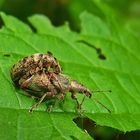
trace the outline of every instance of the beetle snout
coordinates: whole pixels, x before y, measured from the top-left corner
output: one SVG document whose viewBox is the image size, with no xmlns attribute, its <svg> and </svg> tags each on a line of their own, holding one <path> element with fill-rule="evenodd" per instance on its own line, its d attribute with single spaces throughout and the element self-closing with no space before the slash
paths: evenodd
<svg viewBox="0 0 140 140">
<path fill-rule="evenodd" d="M 91 98 L 92 95 L 90 91 L 88 90 L 87 90 L 84 92 L 87 97 Z"/>
</svg>

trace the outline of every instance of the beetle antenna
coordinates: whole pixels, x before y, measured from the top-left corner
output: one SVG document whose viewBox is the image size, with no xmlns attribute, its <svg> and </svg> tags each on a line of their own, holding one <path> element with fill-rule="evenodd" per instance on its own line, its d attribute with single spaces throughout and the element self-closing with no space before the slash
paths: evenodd
<svg viewBox="0 0 140 140">
<path fill-rule="evenodd" d="M 93 93 L 96 92 L 113 92 L 110 90 L 97 90 L 93 91 Z"/>
<path fill-rule="evenodd" d="M 110 113 L 111 113 L 111 110 L 110 110 L 103 104 L 97 99 L 94 97 L 93 98 L 94 100 L 103 107 Z M 110 90 L 97 90 L 93 91 L 93 93 L 96 92 L 113 92 Z"/>
<path fill-rule="evenodd" d="M 103 107 L 110 113 L 111 113 L 111 110 L 109 109 L 97 99 L 94 97 L 93 98 L 94 100 Z M 96 92 L 113 92 L 110 90 L 97 90 L 93 91 L 93 93 Z M 84 94 L 84 96 L 80 104 L 78 102 L 79 107 L 81 108 L 82 105 L 84 101 L 86 96 Z"/>
<path fill-rule="evenodd" d="M 94 97 L 93 99 L 99 104 L 103 107 L 110 113 L 111 113 L 111 110 L 109 109 L 97 99 Z"/>
</svg>

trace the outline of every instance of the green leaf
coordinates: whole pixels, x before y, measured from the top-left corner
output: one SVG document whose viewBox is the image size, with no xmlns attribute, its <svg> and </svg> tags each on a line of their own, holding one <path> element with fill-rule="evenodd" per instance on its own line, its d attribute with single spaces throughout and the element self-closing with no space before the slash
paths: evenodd
<svg viewBox="0 0 140 140">
<path fill-rule="evenodd" d="M 82 27 L 81 33 L 77 33 L 70 31 L 67 25 L 60 27 L 54 27 L 47 18 L 41 15 L 36 15 L 29 17 L 29 21 L 36 30 L 36 33 L 32 32 L 28 26 L 15 18 L 11 16 L 8 16 L 2 13 L 2 19 L 4 20 L 5 26 L 1 29 L 0 34 L 1 45 L 0 46 L 0 93 L 1 96 L 0 101 L 0 127 L 3 128 L 0 134 L 1 139 L 46 139 L 92 139 L 88 134 L 78 128 L 72 120 L 77 116 L 76 109 L 76 104 L 70 97 L 69 92 L 66 96 L 64 104 L 60 103 L 57 104 L 51 113 L 45 112 L 46 106 L 43 102 L 32 114 L 28 113 L 28 109 L 33 105 L 34 101 L 30 98 L 23 95 L 23 91 L 14 88 L 10 76 L 10 69 L 14 63 L 25 56 L 35 53 L 45 53 L 50 50 L 60 62 L 63 68 L 63 72 L 72 78 L 82 83 L 93 91 L 97 89 L 103 90 L 108 89 L 112 90 L 112 93 L 94 93 L 91 99 L 87 98 L 85 100 L 82 107 L 84 111 L 83 114 L 93 120 L 99 125 L 112 127 L 125 132 L 140 129 L 140 121 L 139 117 L 140 113 L 139 106 L 140 90 L 139 86 L 140 76 L 139 72 L 140 68 L 139 64 L 140 60 L 139 52 L 140 52 L 138 37 L 137 38 L 126 30 L 117 27 L 120 27 L 113 24 L 111 29 L 100 19 L 88 13 L 84 13 L 81 15 Z M 110 113 L 93 99 L 94 97 L 112 111 Z M 97 48 L 101 48 L 101 53 L 105 56 L 105 60 L 99 58 L 99 54 L 97 52 Z M 84 96 L 77 94 L 79 101 Z M 94 46 L 92 47 L 82 42 L 88 42 Z M 8 131 L 8 135 L 4 134 Z"/>
<path fill-rule="evenodd" d="M 67 113 L 63 114 L 58 112 L 56 113 L 49 113 L 51 114 L 44 112 L 35 112 L 31 114 L 26 110 L 16 109 L 12 109 L 12 106 L 10 109 L 6 108 L 2 108 L 0 109 L 1 113 L 0 118 L 0 125 L 2 129 L 1 130 L 0 135 L 0 139 L 14 139 L 12 140 L 19 139 L 40 139 L 38 140 L 50 139 L 65 140 L 69 139 L 71 140 L 73 136 L 74 137 L 78 139 L 90 139 L 88 135 L 87 135 L 78 128 L 71 119 L 72 118 L 74 117 L 74 114 L 70 114 L 69 112 L 69 116 Z M 9 131 L 8 133 L 6 132 Z"/>
<path fill-rule="evenodd" d="M 0 14 L 2 19 L 3 19 L 4 22 L 6 27 L 7 28 L 12 31 L 17 32 L 27 32 L 31 33 L 32 31 L 28 25 L 26 24 L 25 24 L 16 18 L 12 16 L 6 15 L 5 13 L 1 12 L 1 14 Z"/>
<path fill-rule="evenodd" d="M 88 12 L 84 12 L 81 16 L 82 26 L 83 27 L 82 30 L 82 34 L 85 34 L 93 36 L 93 35 L 95 36 L 104 37 L 108 38 L 110 35 L 110 30 L 109 32 L 108 28 L 104 22 L 98 17 L 88 14 L 86 13 Z M 91 19 L 92 17 L 92 21 Z"/>
</svg>

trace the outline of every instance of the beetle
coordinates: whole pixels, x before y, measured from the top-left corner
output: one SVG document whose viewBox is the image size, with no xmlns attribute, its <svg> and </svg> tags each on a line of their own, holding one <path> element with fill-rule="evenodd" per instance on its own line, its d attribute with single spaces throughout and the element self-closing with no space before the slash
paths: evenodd
<svg viewBox="0 0 140 140">
<path fill-rule="evenodd" d="M 19 84 L 20 84 L 22 89 L 29 93 L 34 97 L 38 97 L 39 98 L 38 102 L 34 105 L 33 105 L 29 111 L 30 112 L 32 112 L 34 108 L 36 108 L 43 100 L 48 99 L 55 98 L 56 100 L 54 101 L 60 100 L 64 101 L 64 95 L 65 97 L 66 93 L 71 92 L 71 95 L 72 99 L 76 100 L 78 108 L 80 108 L 81 105 L 78 102 L 76 95 L 76 93 L 82 93 L 86 96 L 90 98 L 91 96 L 91 91 L 87 88 L 81 84 L 76 81 L 77 80 L 72 80 L 67 76 L 63 74 L 58 74 L 52 73 L 50 79 L 50 76 L 43 72 L 43 73 L 40 74 L 38 73 L 34 75 L 28 79 L 27 80 L 23 78 L 20 79 Z M 50 108 L 49 110 L 51 110 Z"/>
<path fill-rule="evenodd" d="M 26 95 L 30 96 L 33 98 L 37 98 L 38 100 L 29 110 L 29 112 L 32 112 L 39 104 L 45 100 L 55 99 L 55 100 L 54 104 L 48 109 L 49 113 L 53 107 L 58 100 L 64 101 L 64 96 L 65 98 L 66 93 L 70 92 L 71 94 L 71 98 L 75 100 L 77 104 L 77 109 L 81 109 L 82 104 L 86 96 L 90 98 L 91 98 L 92 94 L 92 92 L 82 84 L 78 82 L 75 80 L 71 80 L 67 75 L 63 74 L 62 73 L 61 67 L 59 63 L 56 58 L 52 55 L 53 54 L 49 52 L 46 54 L 34 54 L 30 56 L 24 58 L 19 61 L 12 67 L 11 72 L 11 76 L 13 83 L 14 81 L 15 86 L 19 87 L 24 90 Z M 85 95 L 81 103 L 78 102 L 76 95 L 77 93 L 81 93 Z M 100 104 L 110 112 L 103 104 L 98 101 L 96 101 Z M 101 91 L 93 91 L 96 92 L 103 92 Z M 111 92 L 110 90 L 107 91 Z"/>
<path fill-rule="evenodd" d="M 77 93 L 81 93 L 90 98 L 91 98 L 92 94 L 92 92 L 82 84 L 81 84 L 75 80 L 71 80 L 68 76 L 60 73 L 61 74 L 59 74 L 52 73 L 50 79 L 50 75 L 46 75 L 46 73 L 42 72 L 44 73 L 38 74 L 38 73 L 26 80 L 21 78 L 19 83 L 20 83 L 22 89 L 30 93 L 34 98 L 38 97 L 39 100 L 29 109 L 29 112 L 32 112 L 43 100 L 55 98 L 55 102 L 54 103 L 48 110 L 49 113 L 54 106 L 57 100 L 59 100 L 63 101 L 66 94 L 66 93 L 70 92 L 71 94 L 71 98 L 75 100 L 77 104 L 77 109 L 81 109 L 82 104 L 84 100 L 84 97 L 81 103 L 78 102 L 76 95 Z M 100 104 L 110 112 L 111 111 L 102 104 L 102 103 L 97 100 L 96 101 Z M 97 92 L 104 92 L 102 91 L 94 91 Z M 106 91 L 110 92 L 112 91 L 108 90 Z"/>
<path fill-rule="evenodd" d="M 11 70 L 11 75 L 12 81 L 16 84 L 14 85 L 19 86 L 18 80 L 19 81 L 21 77 L 24 77 L 26 79 L 30 77 L 36 73 L 42 73 L 40 72 L 45 71 L 47 75 L 47 73 L 53 73 L 51 72 L 57 73 L 55 74 L 61 73 L 61 68 L 59 63 L 55 57 L 53 56 L 51 52 L 46 53 L 48 54 L 43 54 L 37 53 L 24 58 L 20 60 L 14 65 L 13 66 Z"/>
</svg>

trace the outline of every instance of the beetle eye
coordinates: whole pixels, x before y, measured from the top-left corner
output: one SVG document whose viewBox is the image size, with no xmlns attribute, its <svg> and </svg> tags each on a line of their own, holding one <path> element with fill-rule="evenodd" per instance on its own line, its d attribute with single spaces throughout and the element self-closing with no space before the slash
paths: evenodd
<svg viewBox="0 0 140 140">
<path fill-rule="evenodd" d="M 62 81 L 64 85 L 68 85 L 69 84 L 69 80 L 66 79 Z"/>
</svg>

